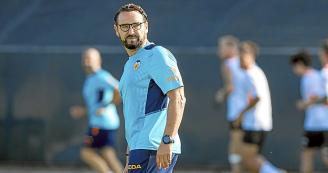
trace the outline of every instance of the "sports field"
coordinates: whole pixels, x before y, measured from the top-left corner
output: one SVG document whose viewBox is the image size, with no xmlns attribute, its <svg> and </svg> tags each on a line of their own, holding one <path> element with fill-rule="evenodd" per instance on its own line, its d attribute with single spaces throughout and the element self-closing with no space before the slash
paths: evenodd
<svg viewBox="0 0 328 173">
<path fill-rule="evenodd" d="M 95 172 L 88 169 L 82 168 L 84 169 L 78 168 L 52 168 L 32 167 L 11 167 L 13 166 L 8 167 L 0 166 L 0 173 L 95 173 Z M 229 171 L 227 171 L 221 170 L 223 171 L 217 170 L 176 170 L 175 173 L 229 173 Z M 317 173 L 325 173 L 323 172 L 314 172 Z M 289 173 L 293 173 L 295 172 L 291 172 Z"/>
<path fill-rule="evenodd" d="M 87 169 L 69 168 L 34 168 L 30 167 L 26 168 L 27 167 L 22 168 L 6 167 L 4 168 L 0 168 L 0 173 L 94 173 L 96 172 Z M 190 170 L 186 171 L 180 171 L 178 170 L 174 172 L 177 173 L 229 173 L 226 171 L 219 172 L 213 171 L 194 170 L 192 171 Z"/>
</svg>

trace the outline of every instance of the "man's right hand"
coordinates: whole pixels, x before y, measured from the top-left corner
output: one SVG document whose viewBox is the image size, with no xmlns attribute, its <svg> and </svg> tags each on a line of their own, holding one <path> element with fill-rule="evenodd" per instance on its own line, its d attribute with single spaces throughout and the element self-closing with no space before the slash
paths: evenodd
<svg viewBox="0 0 328 173">
<path fill-rule="evenodd" d="M 72 106 L 70 109 L 70 114 L 74 119 L 78 119 L 85 115 L 86 113 L 86 111 L 84 107 L 82 106 Z"/>
<path fill-rule="evenodd" d="M 221 89 L 217 91 L 215 97 L 215 99 L 218 104 L 222 104 L 225 100 L 225 93 L 224 89 Z"/>
<path fill-rule="evenodd" d="M 235 121 L 231 122 L 233 123 L 233 126 L 237 128 L 237 127 L 241 127 L 242 122 L 243 118 L 243 113 L 240 113 L 238 117 Z"/>
</svg>

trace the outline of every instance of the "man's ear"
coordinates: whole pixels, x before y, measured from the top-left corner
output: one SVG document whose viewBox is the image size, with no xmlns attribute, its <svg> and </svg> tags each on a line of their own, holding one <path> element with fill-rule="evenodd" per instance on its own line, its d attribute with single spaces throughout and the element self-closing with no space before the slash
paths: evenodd
<svg viewBox="0 0 328 173">
<path fill-rule="evenodd" d="M 145 27 L 146 31 L 145 31 L 147 35 L 148 33 L 148 22 L 145 22 Z"/>
<path fill-rule="evenodd" d="M 116 24 L 113 25 L 113 26 L 116 36 L 119 37 L 118 28 Z"/>
</svg>

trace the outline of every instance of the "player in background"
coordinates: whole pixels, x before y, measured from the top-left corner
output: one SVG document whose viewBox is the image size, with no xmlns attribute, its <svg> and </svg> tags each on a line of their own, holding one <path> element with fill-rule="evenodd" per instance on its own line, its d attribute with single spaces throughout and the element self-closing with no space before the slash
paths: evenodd
<svg viewBox="0 0 328 173">
<path fill-rule="evenodd" d="M 301 92 L 302 100 L 297 102 L 297 108 L 301 110 L 305 111 L 304 128 L 304 133 L 302 143 L 300 173 L 312 173 L 314 169 L 313 162 L 313 158 L 316 150 L 321 150 L 322 157 L 323 161 L 327 164 L 327 145 L 328 117 L 328 111 L 327 106 L 320 100 L 325 100 L 326 94 L 324 85 L 324 81 L 320 72 L 316 70 L 311 67 L 311 57 L 309 53 L 303 51 L 296 54 L 292 56 L 290 62 L 292 66 L 293 71 L 296 75 L 301 76 Z M 323 65 L 325 64 L 325 57 L 321 57 Z"/>
<path fill-rule="evenodd" d="M 271 103 L 270 92 L 266 76 L 260 67 L 256 64 L 255 60 L 259 52 L 258 47 L 254 42 L 246 41 L 240 44 L 240 63 L 241 67 L 245 70 L 246 76 L 246 81 L 244 84 L 244 91 L 247 96 L 247 103 L 248 103 L 245 107 L 240 113 L 237 120 L 235 122 L 237 127 L 241 124 L 244 131 L 243 141 L 242 148 L 242 158 L 243 166 L 248 170 L 253 173 L 281 173 L 286 171 L 281 170 L 274 166 L 261 155 L 261 150 L 266 136 L 268 132 L 272 130 L 272 112 Z"/>
<path fill-rule="evenodd" d="M 321 63 L 322 67 L 321 72 L 324 82 L 324 84 L 326 95 L 326 99 L 328 95 L 328 39 L 325 39 L 322 43 L 322 44 L 319 50 L 319 59 Z"/>
<path fill-rule="evenodd" d="M 120 98 L 118 90 L 118 81 L 108 72 L 101 68 L 101 56 L 98 50 L 90 48 L 83 53 L 82 62 L 82 66 L 87 76 L 83 89 L 83 95 L 86 106 L 73 106 L 70 110 L 71 115 L 75 118 L 79 118 L 87 114 L 88 116 L 88 130 L 84 140 L 84 145 L 81 150 L 81 157 L 84 162 L 99 173 L 109 173 L 111 169 L 115 173 L 122 173 L 123 169 L 121 164 L 116 155 L 114 147 L 116 142 L 116 136 L 117 130 L 120 124 L 118 114 L 115 106 L 120 103 Z"/>
<path fill-rule="evenodd" d="M 239 40 L 235 37 L 230 35 L 222 36 L 218 41 L 218 55 L 222 62 L 221 73 L 224 83 L 224 87 L 218 90 L 216 96 L 216 100 L 219 104 L 226 100 L 227 108 L 227 119 L 229 123 L 230 130 L 229 153 L 228 160 L 230 164 L 232 173 L 241 173 L 241 158 L 240 151 L 242 135 L 242 131 L 240 126 L 235 126 L 233 122 L 236 120 L 239 114 L 246 104 L 246 97 L 242 90 L 243 83 L 245 78 L 245 72 L 241 69 L 239 59 L 239 52 L 238 48 L 239 44 Z"/>
</svg>

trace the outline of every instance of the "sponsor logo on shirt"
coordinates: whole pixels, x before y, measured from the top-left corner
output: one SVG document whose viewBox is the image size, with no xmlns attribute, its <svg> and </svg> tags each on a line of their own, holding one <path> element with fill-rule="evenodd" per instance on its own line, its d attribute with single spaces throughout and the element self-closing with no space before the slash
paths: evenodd
<svg viewBox="0 0 328 173">
<path fill-rule="evenodd" d="M 178 69 L 175 67 L 171 67 L 170 70 L 174 75 L 167 78 L 166 79 L 167 82 L 178 81 L 180 81 L 180 77 L 181 79 Z"/>
<path fill-rule="evenodd" d="M 128 165 L 128 169 L 131 170 L 141 169 L 142 168 L 140 164 L 131 164 L 133 165 Z"/>
<path fill-rule="evenodd" d="M 179 77 L 177 76 L 171 76 L 167 78 L 166 81 L 169 82 L 175 81 L 179 81 Z"/>
<path fill-rule="evenodd" d="M 133 68 L 135 71 L 139 69 L 141 61 L 139 60 L 138 60 L 134 63 Z"/>
</svg>

